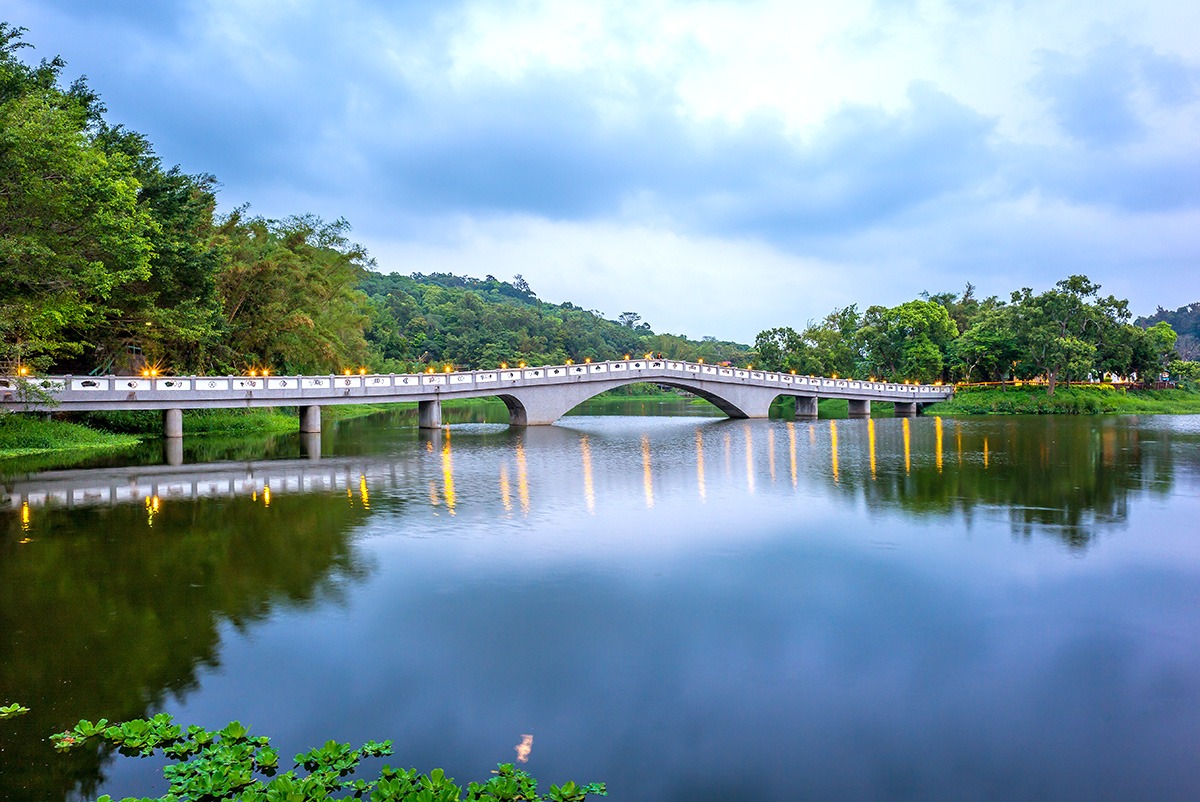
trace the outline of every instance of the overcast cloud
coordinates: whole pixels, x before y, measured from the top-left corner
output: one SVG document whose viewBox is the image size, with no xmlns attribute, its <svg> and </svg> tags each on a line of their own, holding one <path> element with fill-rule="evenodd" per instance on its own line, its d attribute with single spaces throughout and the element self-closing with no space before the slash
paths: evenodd
<svg viewBox="0 0 1200 802">
<path fill-rule="evenodd" d="M 393 2 L 4 0 L 0 17 L 28 29 L 35 56 L 67 58 L 69 79 L 84 73 L 109 107 L 109 118 L 147 134 L 167 163 L 218 176 L 225 210 L 245 202 L 266 217 L 305 212 L 348 219 L 383 271 L 523 275 L 541 296 L 616 314 L 635 309 L 657 330 L 751 341 L 763 327 L 803 324 L 842 304 L 890 304 L 974 282 L 984 295 L 1047 285 L 1071 273 L 1085 272 L 1142 313 L 1200 300 L 1200 39 L 1200 5 L 1192 0 L 1024 2 L 853 0 L 845 2 Z"/>
</svg>

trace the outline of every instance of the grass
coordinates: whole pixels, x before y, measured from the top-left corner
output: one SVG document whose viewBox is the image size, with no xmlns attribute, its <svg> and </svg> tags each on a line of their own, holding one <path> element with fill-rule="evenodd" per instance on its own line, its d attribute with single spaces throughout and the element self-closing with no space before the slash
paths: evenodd
<svg viewBox="0 0 1200 802">
<path fill-rule="evenodd" d="M 0 414 L 0 461 L 22 459 L 37 455 L 74 452 L 85 456 L 90 453 L 119 451 L 133 447 L 146 440 L 158 439 L 162 434 L 162 413 L 156 410 L 81 414 L 73 421 L 23 414 Z M 183 417 L 185 437 L 197 435 L 234 437 L 288 433 L 298 430 L 298 417 L 294 410 L 275 409 L 227 410 L 186 410 Z M 347 420 L 380 412 L 387 408 L 380 405 L 346 405 L 322 407 L 323 422 Z"/>
<path fill-rule="evenodd" d="M 184 435 L 214 434 L 233 435 L 278 434 L 298 430 L 298 416 L 293 408 L 256 408 L 251 409 L 211 409 L 185 410 L 183 417 Z M 109 432 L 134 434 L 155 437 L 162 435 L 162 413 L 157 411 L 91 412 L 80 416 L 81 422 L 89 427 Z M 343 420 L 366 416 L 384 410 L 384 405 L 337 405 L 323 406 L 321 411 L 323 422 Z"/>
<path fill-rule="evenodd" d="M 1100 384 L 1092 386 L 1066 386 L 1058 388 L 1054 396 L 1048 396 L 1044 387 L 994 388 L 959 388 L 952 399 L 932 405 L 926 410 L 927 414 L 949 415 L 1014 414 L 1200 414 L 1200 392 L 1192 390 L 1126 390 L 1108 385 Z"/>
<path fill-rule="evenodd" d="M 84 425 L 60 420 L 47 420 L 41 417 L 22 414 L 0 414 L 0 458 L 5 460 L 59 451 L 114 450 L 129 448 L 137 445 L 141 438 L 134 435 L 99 431 Z"/>
</svg>

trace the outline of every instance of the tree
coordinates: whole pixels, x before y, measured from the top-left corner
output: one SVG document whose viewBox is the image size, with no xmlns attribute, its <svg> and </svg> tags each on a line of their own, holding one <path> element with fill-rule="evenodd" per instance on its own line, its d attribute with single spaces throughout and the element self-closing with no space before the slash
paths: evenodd
<svg viewBox="0 0 1200 802">
<path fill-rule="evenodd" d="M 936 301 L 926 300 L 914 300 L 890 309 L 878 306 L 870 307 L 864 316 L 858 339 L 862 346 L 864 368 L 872 374 L 926 382 L 935 380 L 941 376 L 945 362 L 944 355 L 949 344 L 958 334 L 958 330 L 945 307 Z"/>
<path fill-rule="evenodd" d="M 369 322 L 367 298 L 356 286 L 370 261 L 364 249 L 347 241 L 348 224 L 343 220 L 327 223 L 313 216 L 296 216 L 281 221 L 246 217 L 239 209 L 221 222 L 215 234 L 222 262 L 217 276 L 231 351 L 250 367 L 267 367 L 293 373 L 331 371 L 367 364 L 369 349 L 364 335 Z"/>
<path fill-rule="evenodd" d="M 974 319 L 974 323 L 949 345 L 948 352 L 949 361 L 957 375 L 970 382 L 978 370 L 984 381 L 1002 379 L 1020 356 L 1020 352 L 1012 309 L 1001 306 L 983 311 Z"/>
<path fill-rule="evenodd" d="M 1012 294 L 1014 320 L 1027 373 L 1044 374 L 1048 380 L 1047 395 L 1053 395 L 1060 378 L 1073 378 L 1085 376 L 1095 367 L 1099 346 L 1108 334 L 1110 343 L 1128 316 L 1127 302 L 1111 297 L 1098 298 L 1099 286 L 1083 275 L 1074 275 L 1057 283 L 1054 288 L 1035 296 L 1028 287 Z"/>
<path fill-rule="evenodd" d="M 803 341 L 799 333 L 789 327 L 778 327 L 758 333 L 755 342 L 756 362 L 762 369 L 772 371 L 785 371 L 795 369 L 797 364 L 802 362 L 802 357 L 808 346 Z"/>
<path fill-rule="evenodd" d="M 114 314 L 113 298 L 129 283 L 149 277 L 155 224 L 149 212 L 138 205 L 139 183 L 125 154 L 106 152 L 91 139 L 89 127 L 98 110 L 93 96 L 79 83 L 68 93 L 54 88 L 62 61 L 43 62 L 36 70 L 23 66 L 12 54 L 25 43 L 19 42 L 22 31 L 0 24 L 0 339 L 1 357 L 31 360 L 44 368 L 62 356 L 81 353 Z"/>
</svg>

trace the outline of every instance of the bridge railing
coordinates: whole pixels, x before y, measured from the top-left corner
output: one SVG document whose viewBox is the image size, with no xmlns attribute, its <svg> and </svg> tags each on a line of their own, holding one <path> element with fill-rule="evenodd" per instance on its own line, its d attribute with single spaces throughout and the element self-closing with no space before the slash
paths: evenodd
<svg viewBox="0 0 1200 802">
<path fill-rule="evenodd" d="M 68 395 L 78 398 L 107 393 L 154 393 L 168 396 L 175 393 L 227 394 L 268 391 L 285 395 L 294 393 L 300 396 L 338 391 L 361 391 L 366 395 L 378 393 L 416 394 L 458 389 L 476 390 L 518 382 L 535 384 L 575 380 L 604 380 L 649 373 L 647 380 L 678 377 L 702 380 L 779 386 L 781 392 L 808 391 L 816 395 L 861 392 L 901 394 L 915 398 L 949 396 L 953 387 L 811 376 L 663 359 L 634 359 L 534 367 L 522 366 L 482 370 L 411 374 L 334 374 L 315 376 L 96 376 L 0 377 L 0 401 L 16 403 L 15 391 L 23 381 L 52 395 Z"/>
</svg>

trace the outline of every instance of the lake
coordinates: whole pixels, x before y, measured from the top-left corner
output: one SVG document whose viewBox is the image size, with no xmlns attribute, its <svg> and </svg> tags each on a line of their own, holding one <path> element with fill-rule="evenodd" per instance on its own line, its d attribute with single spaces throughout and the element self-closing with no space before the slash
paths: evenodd
<svg viewBox="0 0 1200 802">
<path fill-rule="evenodd" d="M 317 443 L 294 434 L 260 441 L 187 441 L 182 468 L 163 466 L 160 446 L 79 469 L 7 477 L 0 495 L 0 702 L 21 701 L 32 713 L 0 724 L 0 800 L 33 800 L 162 793 L 160 765 L 84 750 L 57 756 L 43 739 L 81 718 L 121 719 L 167 711 L 183 722 L 218 727 L 235 718 L 272 739 L 286 757 L 327 740 L 394 739 L 393 764 L 445 769 L 464 784 L 515 758 L 523 734 L 534 736 L 527 769 L 544 782 L 605 780 L 612 800 L 883 799 L 1195 799 L 1200 773 L 1200 416 L 729 421 L 677 402 L 567 417 L 554 426 L 512 429 L 468 413 L 443 432 L 419 433 L 409 413 L 384 414 L 330 426 Z"/>
</svg>

